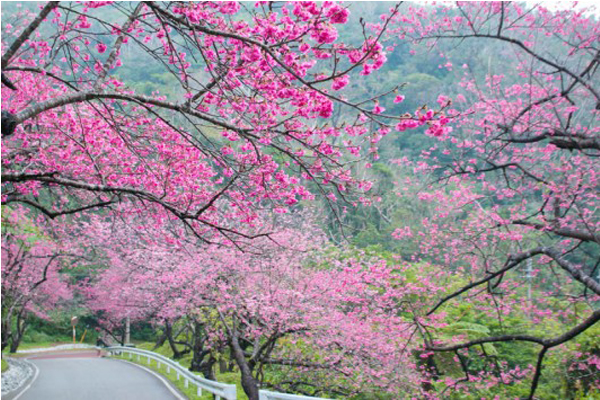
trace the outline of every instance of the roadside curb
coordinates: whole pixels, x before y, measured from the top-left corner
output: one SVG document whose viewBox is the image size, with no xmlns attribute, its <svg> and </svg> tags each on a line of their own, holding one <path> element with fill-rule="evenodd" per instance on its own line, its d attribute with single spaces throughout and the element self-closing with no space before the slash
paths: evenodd
<svg viewBox="0 0 600 400">
<path fill-rule="evenodd" d="M 11 370 L 12 368 L 27 369 L 26 377 L 18 382 L 15 387 L 5 392 L 3 389 L 1 396 L 3 400 L 12 400 L 20 396 L 21 393 L 33 382 L 37 375 L 37 368 L 34 364 L 27 360 L 22 358 L 17 359 L 9 357 L 3 357 L 9 363 Z M 11 377 L 2 376 L 2 388 L 4 389 L 6 387 L 5 378 L 11 379 Z"/>
</svg>

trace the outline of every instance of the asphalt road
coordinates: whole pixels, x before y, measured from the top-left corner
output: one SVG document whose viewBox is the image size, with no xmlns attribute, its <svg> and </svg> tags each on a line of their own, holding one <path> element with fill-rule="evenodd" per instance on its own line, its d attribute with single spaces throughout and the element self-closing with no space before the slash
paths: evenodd
<svg viewBox="0 0 600 400">
<path fill-rule="evenodd" d="M 80 354 L 76 355 L 46 356 L 36 358 L 30 358 L 39 371 L 36 377 L 28 388 L 16 395 L 13 399 L 24 400 L 129 400 L 133 399 L 156 400 L 182 399 L 175 390 L 167 387 L 164 380 L 150 372 L 137 366 L 123 361 L 96 357 L 91 354 L 87 355 Z"/>
</svg>

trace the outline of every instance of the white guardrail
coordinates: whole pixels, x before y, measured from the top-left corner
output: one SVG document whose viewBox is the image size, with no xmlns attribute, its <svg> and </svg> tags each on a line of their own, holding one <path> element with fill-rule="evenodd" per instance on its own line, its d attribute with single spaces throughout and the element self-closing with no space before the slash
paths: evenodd
<svg viewBox="0 0 600 400">
<path fill-rule="evenodd" d="M 329 400 L 329 399 L 306 396 L 289 394 L 276 392 L 272 392 L 264 390 L 259 390 L 259 400 Z"/>
<path fill-rule="evenodd" d="M 236 385 L 221 383 L 203 378 L 193 373 L 178 363 L 168 358 L 156 353 L 149 351 L 131 347 L 114 346 L 103 348 L 109 355 L 119 355 L 123 353 L 128 353 L 131 360 L 135 354 L 139 363 L 142 357 L 146 358 L 149 365 L 152 359 L 157 362 L 157 368 L 161 370 L 163 363 L 166 367 L 166 372 L 170 373 L 171 368 L 175 370 L 177 374 L 177 381 L 183 376 L 185 388 L 189 387 L 190 382 L 197 387 L 197 393 L 200 397 L 203 389 L 214 394 L 217 400 L 237 400 Z M 259 400 L 329 400 L 329 399 L 281 393 L 264 390 L 259 390 Z"/>
<path fill-rule="evenodd" d="M 161 370 L 163 363 L 166 367 L 166 372 L 170 373 L 171 368 L 175 370 L 177 374 L 177 381 L 183 376 L 185 388 L 189 387 L 190 382 L 197 387 L 197 393 L 200 397 L 203 389 L 214 394 L 217 400 L 225 399 L 226 400 L 237 400 L 236 385 L 221 383 L 203 378 L 193 373 L 178 363 L 168 358 L 154 352 L 128 347 L 115 346 L 103 348 L 110 355 L 119 355 L 123 353 L 128 353 L 131 360 L 135 354 L 139 362 L 142 357 L 146 358 L 149 365 L 152 359 L 157 362 L 157 368 Z"/>
</svg>

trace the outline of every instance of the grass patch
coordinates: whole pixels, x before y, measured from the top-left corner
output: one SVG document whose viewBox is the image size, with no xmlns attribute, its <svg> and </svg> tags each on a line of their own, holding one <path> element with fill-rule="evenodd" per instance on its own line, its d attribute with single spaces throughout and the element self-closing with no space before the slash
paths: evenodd
<svg viewBox="0 0 600 400">
<path fill-rule="evenodd" d="M 9 366 L 8 362 L 3 359 L 1 359 L 1 373 L 2 373 L 6 372 L 9 368 Z"/>
<path fill-rule="evenodd" d="M 48 348 L 60 345 L 68 344 L 72 344 L 72 342 L 60 341 L 46 341 L 42 342 L 20 343 L 18 350 L 27 350 L 37 348 Z"/>
</svg>

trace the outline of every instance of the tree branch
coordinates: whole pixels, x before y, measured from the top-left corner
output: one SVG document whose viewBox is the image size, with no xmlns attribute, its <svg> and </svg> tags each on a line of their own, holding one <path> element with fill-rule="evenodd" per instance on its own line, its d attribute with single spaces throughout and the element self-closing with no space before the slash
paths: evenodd
<svg viewBox="0 0 600 400">
<path fill-rule="evenodd" d="M 46 17 L 52 10 L 58 6 L 59 1 L 49 1 L 44 7 L 37 16 L 27 27 L 3 55 L 1 59 L 1 69 L 4 70 L 7 66 L 13 56 L 21 46 L 37 28 Z"/>
</svg>

